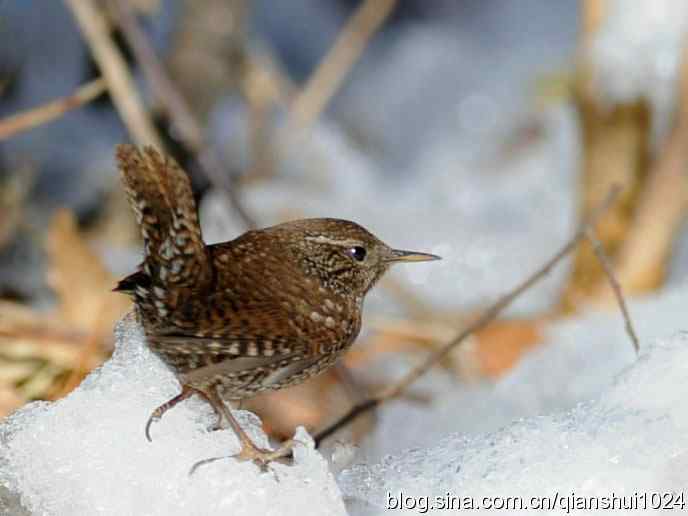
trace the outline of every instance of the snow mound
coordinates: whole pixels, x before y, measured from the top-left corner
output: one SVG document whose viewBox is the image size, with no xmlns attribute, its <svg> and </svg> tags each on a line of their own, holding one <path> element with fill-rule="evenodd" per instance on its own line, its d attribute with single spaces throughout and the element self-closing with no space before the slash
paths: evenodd
<svg viewBox="0 0 688 516">
<path fill-rule="evenodd" d="M 520 419 L 497 431 L 474 435 L 456 434 L 441 440 L 431 447 L 410 449 L 401 454 L 389 455 L 374 465 L 358 465 L 341 472 L 339 483 L 352 508 L 357 508 L 366 514 L 382 514 L 387 507 L 395 509 L 404 498 L 408 514 L 417 514 L 424 504 L 440 503 L 434 497 L 446 500 L 447 495 L 468 498 L 468 503 L 481 504 L 485 496 L 492 500 L 510 497 L 524 509 L 534 510 L 533 499 L 549 504 L 549 511 L 537 512 L 545 514 L 566 514 L 573 503 L 610 503 L 615 496 L 622 509 L 640 503 L 641 513 L 650 513 L 659 493 L 685 491 L 685 479 L 688 472 L 688 410 L 684 401 L 688 386 L 688 334 L 682 333 L 647 348 L 633 365 L 627 368 L 597 400 L 582 403 L 568 412 Z M 472 417 L 458 405 L 454 410 L 464 417 Z M 678 504 L 688 501 L 679 495 L 670 499 Z M 642 495 L 646 499 L 644 512 Z"/>
<path fill-rule="evenodd" d="M 557 321 L 543 328 L 543 342 L 523 358 L 518 364 L 495 383 L 488 382 L 474 383 L 457 382 L 455 377 L 435 370 L 415 386 L 416 391 L 432 398 L 432 402 L 421 404 L 400 398 L 382 407 L 375 430 L 362 446 L 359 461 L 376 462 L 387 454 L 414 447 L 428 447 L 450 434 L 457 432 L 468 435 L 481 434 L 494 431 L 518 419 L 569 410 L 586 401 L 597 398 L 611 386 L 618 375 L 637 360 L 618 309 L 611 307 L 606 310 L 585 312 L 569 319 Z M 688 294 L 688 283 L 684 282 L 642 298 L 628 299 L 628 307 L 643 348 L 685 326 L 685 301 Z M 391 380 L 402 375 L 399 370 L 387 375 Z M 409 425 L 406 421 L 423 421 L 424 425 Z M 401 364 L 391 363 L 391 357 L 387 362 L 391 369 Z"/>
<path fill-rule="evenodd" d="M 117 348 L 111 360 L 88 376 L 81 386 L 64 399 L 53 403 L 32 403 L 9 417 L 0 427 L 0 489 L 0 514 L 17 514 L 17 499 L 32 514 L 68 516 L 73 515 L 201 515 L 216 514 L 315 515 L 346 514 L 341 496 L 325 460 L 314 450 L 312 440 L 303 429 L 297 430 L 296 437 L 303 444 L 296 447 L 294 465 L 273 464 L 264 474 L 254 464 L 227 459 L 204 466 L 189 477 L 189 468 L 200 459 L 237 453 L 240 445 L 231 430 L 207 431 L 214 420 L 211 410 L 203 403 L 194 399 L 182 403 L 167 413 L 152 429 L 152 444 L 144 438 L 144 424 L 154 408 L 179 392 L 179 386 L 173 375 L 148 349 L 141 329 L 130 314 L 116 328 Z M 242 411 L 235 414 L 258 444 L 267 445 L 267 439 L 260 429 L 260 423 L 253 414 Z"/>
</svg>

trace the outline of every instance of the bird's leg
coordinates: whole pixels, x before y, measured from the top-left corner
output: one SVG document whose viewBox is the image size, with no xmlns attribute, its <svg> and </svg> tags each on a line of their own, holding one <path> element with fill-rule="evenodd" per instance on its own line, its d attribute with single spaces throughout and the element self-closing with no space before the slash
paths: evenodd
<svg viewBox="0 0 688 516">
<path fill-rule="evenodd" d="M 161 405 L 154 410 L 147 422 L 145 428 L 145 434 L 148 441 L 152 441 L 150 434 L 150 428 L 153 422 L 159 421 L 164 414 L 179 403 L 184 400 L 195 394 L 197 394 L 211 405 L 217 417 L 216 424 L 212 427 L 213 431 L 221 428 L 222 413 L 218 411 L 217 407 L 210 399 L 205 392 L 183 384 L 181 393 Z"/>
<path fill-rule="evenodd" d="M 194 473 L 198 467 L 226 458 L 235 458 L 242 461 L 251 460 L 265 470 L 268 463 L 289 454 L 296 443 L 292 440 L 285 441 L 277 450 L 270 450 L 261 448 L 254 444 L 251 439 L 231 413 L 231 411 L 221 399 L 217 393 L 216 388 L 211 388 L 211 391 L 206 395 L 209 402 L 214 405 L 215 409 L 223 414 L 240 441 L 241 449 L 239 453 L 231 456 L 223 456 L 206 459 L 198 462 L 194 464 L 189 473 L 190 475 Z"/>
<path fill-rule="evenodd" d="M 204 391 L 199 390 L 195 389 L 196 393 L 202 398 L 211 406 L 216 417 L 216 423 L 209 428 L 210 431 L 216 431 L 222 429 L 222 417 L 223 415 L 221 410 L 218 410 L 218 408 Z"/>
</svg>

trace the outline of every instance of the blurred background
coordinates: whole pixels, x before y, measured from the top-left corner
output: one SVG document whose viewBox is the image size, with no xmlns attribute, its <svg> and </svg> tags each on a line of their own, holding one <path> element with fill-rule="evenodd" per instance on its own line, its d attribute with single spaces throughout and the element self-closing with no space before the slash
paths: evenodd
<svg viewBox="0 0 688 516">
<path fill-rule="evenodd" d="M 688 158 L 688 64 L 684 58 L 688 3 L 677 0 L 518 0 L 70 0 L 49 2 L 0 0 L 0 418 L 32 400 L 56 400 L 66 395 L 113 352 L 112 325 L 130 308 L 127 298 L 111 292 L 117 279 L 133 271 L 141 257 L 141 243 L 114 166 L 114 145 L 128 141 L 159 146 L 175 157 L 191 175 L 208 243 L 231 239 L 248 229 L 300 217 L 331 216 L 356 220 L 395 247 L 418 249 L 444 256 L 444 261 L 396 269 L 368 299 L 361 336 L 342 366 L 298 388 L 259 397 L 249 404 L 276 439 L 291 436 L 297 423 L 316 431 L 442 345 L 499 296 L 534 271 L 572 235 L 579 221 L 617 182 L 624 187 L 620 198 L 596 228 L 642 328 L 641 337 L 682 327 L 688 249 L 684 220 Z M 433 430 L 396 425 L 396 445 L 415 443 L 444 431 L 468 430 L 464 415 L 476 411 L 470 431 L 551 407 L 571 406 L 596 389 L 585 385 L 534 388 L 520 394 L 518 409 L 485 402 L 493 388 L 525 356 L 571 332 L 599 335 L 600 351 L 557 367 L 597 368 L 610 382 L 614 371 L 634 357 L 603 272 L 590 247 L 582 244 L 570 259 L 524 295 L 501 318 L 460 346 L 387 414 L 369 414 L 346 430 L 355 444 L 414 413 L 435 412 L 441 420 Z M 462 400 L 462 414 L 441 404 L 449 398 Z M 575 327 L 592 310 L 601 315 Z M 384 445 L 366 453 L 383 454 Z"/>
</svg>

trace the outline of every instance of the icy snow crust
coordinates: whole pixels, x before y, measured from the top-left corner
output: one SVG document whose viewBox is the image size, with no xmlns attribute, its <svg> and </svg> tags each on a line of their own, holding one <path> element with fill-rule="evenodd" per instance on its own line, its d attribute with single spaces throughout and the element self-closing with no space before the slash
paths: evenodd
<svg viewBox="0 0 688 516">
<path fill-rule="evenodd" d="M 305 444 L 295 449 L 295 466 L 275 464 L 264 474 L 253 464 L 224 460 L 202 467 L 192 477 L 188 476 L 189 469 L 197 460 L 238 452 L 238 442 L 230 430 L 211 432 L 206 431 L 213 421 L 211 411 L 198 401 L 184 402 L 170 411 L 152 429 L 153 443 L 144 438 L 144 425 L 152 409 L 179 392 L 179 387 L 171 372 L 147 349 L 141 329 L 128 316 L 116 328 L 117 348 L 112 359 L 88 376 L 80 387 L 63 400 L 53 403 L 34 403 L 15 413 L 0 428 L 0 485 L 21 496 L 22 503 L 31 514 L 64 516 L 77 515 L 199 515 L 221 514 L 244 515 L 338 515 L 346 514 L 340 493 L 324 459 L 313 449 L 312 442 L 304 430 L 298 429 L 296 438 Z M 243 425 L 259 443 L 267 444 L 256 417 L 244 411 L 237 413 Z M 0 489 L 0 514 L 9 514 L 6 502 Z"/>
</svg>

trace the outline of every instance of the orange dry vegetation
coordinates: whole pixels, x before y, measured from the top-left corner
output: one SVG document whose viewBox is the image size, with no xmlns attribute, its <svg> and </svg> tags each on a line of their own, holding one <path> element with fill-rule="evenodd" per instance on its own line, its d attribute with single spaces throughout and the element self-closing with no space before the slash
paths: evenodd
<svg viewBox="0 0 688 516">
<path fill-rule="evenodd" d="M 0 418 L 31 399 L 52 399 L 60 397 L 72 390 L 90 370 L 99 365 L 108 356 L 112 346 L 112 329 L 116 321 L 129 309 L 130 303 L 126 298 L 111 291 L 115 280 L 79 233 L 73 215 L 67 211 L 60 211 L 55 215 L 49 230 L 46 243 L 49 265 L 47 274 L 49 283 L 55 292 L 57 302 L 55 308 L 48 311 L 36 310 L 17 303 L 7 301 L 1 302 L 0 337 Z"/>
</svg>

